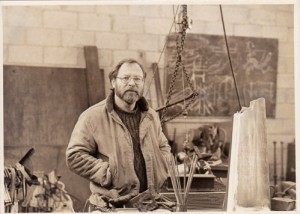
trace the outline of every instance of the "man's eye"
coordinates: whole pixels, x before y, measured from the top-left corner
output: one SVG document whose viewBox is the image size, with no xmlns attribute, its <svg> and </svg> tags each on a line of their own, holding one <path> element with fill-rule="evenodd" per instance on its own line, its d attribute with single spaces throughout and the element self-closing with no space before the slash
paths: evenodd
<svg viewBox="0 0 300 214">
<path fill-rule="evenodd" d="M 138 77 L 134 77 L 134 79 L 133 77 L 134 81 L 140 81 L 142 79 Z"/>
<path fill-rule="evenodd" d="M 124 80 L 128 81 L 130 78 L 131 77 L 123 77 Z"/>
</svg>

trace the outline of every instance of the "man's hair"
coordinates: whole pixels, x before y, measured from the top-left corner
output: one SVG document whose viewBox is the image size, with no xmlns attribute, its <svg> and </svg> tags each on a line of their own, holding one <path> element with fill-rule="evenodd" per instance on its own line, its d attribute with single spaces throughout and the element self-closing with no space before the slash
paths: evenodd
<svg viewBox="0 0 300 214">
<path fill-rule="evenodd" d="M 118 73 L 119 70 L 121 66 L 125 63 L 133 64 L 135 63 L 139 65 L 143 72 L 143 77 L 146 78 L 147 73 L 145 71 L 143 67 L 137 60 L 133 59 L 125 59 L 121 61 L 115 66 L 115 67 L 109 74 L 109 78 L 110 82 L 117 77 Z"/>
</svg>

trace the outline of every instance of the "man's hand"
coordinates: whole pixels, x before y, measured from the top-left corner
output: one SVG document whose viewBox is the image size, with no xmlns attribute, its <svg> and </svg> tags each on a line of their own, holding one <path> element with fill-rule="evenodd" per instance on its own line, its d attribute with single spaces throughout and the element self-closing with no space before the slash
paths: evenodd
<svg viewBox="0 0 300 214">
<path fill-rule="evenodd" d="M 100 170 L 101 170 L 102 173 L 100 173 L 104 176 L 101 177 L 100 184 L 101 186 L 106 187 L 110 185 L 112 181 L 112 176 L 109 168 L 109 164 L 107 162 L 103 163 L 103 164 Z"/>
<path fill-rule="evenodd" d="M 122 205 L 123 205 L 136 195 L 132 194 L 129 194 L 122 196 L 119 195 L 116 190 L 113 189 L 111 190 L 110 191 L 112 195 L 113 196 L 109 199 L 109 203 L 110 203 L 115 206 Z"/>
</svg>

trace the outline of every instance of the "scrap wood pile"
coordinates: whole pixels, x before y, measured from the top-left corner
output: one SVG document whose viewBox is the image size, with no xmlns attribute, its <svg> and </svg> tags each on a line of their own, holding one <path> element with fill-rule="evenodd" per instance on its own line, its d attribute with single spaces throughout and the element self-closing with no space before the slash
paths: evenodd
<svg viewBox="0 0 300 214">
<path fill-rule="evenodd" d="M 296 183 L 291 181 L 282 181 L 279 185 L 271 186 L 271 210 L 280 211 L 288 211 L 295 210 L 296 208 Z"/>
</svg>

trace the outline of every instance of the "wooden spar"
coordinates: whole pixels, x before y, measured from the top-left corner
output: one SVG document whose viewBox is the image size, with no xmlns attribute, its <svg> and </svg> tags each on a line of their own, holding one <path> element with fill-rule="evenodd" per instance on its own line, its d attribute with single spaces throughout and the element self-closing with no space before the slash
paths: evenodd
<svg viewBox="0 0 300 214">
<path fill-rule="evenodd" d="M 175 105 L 182 102 L 192 98 L 194 95 L 193 93 L 191 94 L 186 97 L 179 100 L 175 101 L 172 103 L 165 106 L 161 107 L 157 109 L 156 108 L 156 112 L 158 112 L 164 110 L 164 109 Z"/>
<path fill-rule="evenodd" d="M 267 152 L 266 125 L 265 98 L 260 98 L 250 102 L 250 108 L 244 108 L 239 112 L 234 115 L 232 137 L 229 171 L 228 195 L 227 202 L 227 211 L 250 210 L 270 210 L 270 198 L 269 169 Z"/>
<path fill-rule="evenodd" d="M 87 90 L 88 102 L 89 106 L 93 105 L 102 100 L 105 99 L 105 87 L 104 74 L 104 70 L 99 68 L 98 54 L 98 50 L 96 46 L 85 46 L 84 49 L 84 53 L 86 65 L 86 76 Z"/>
</svg>

